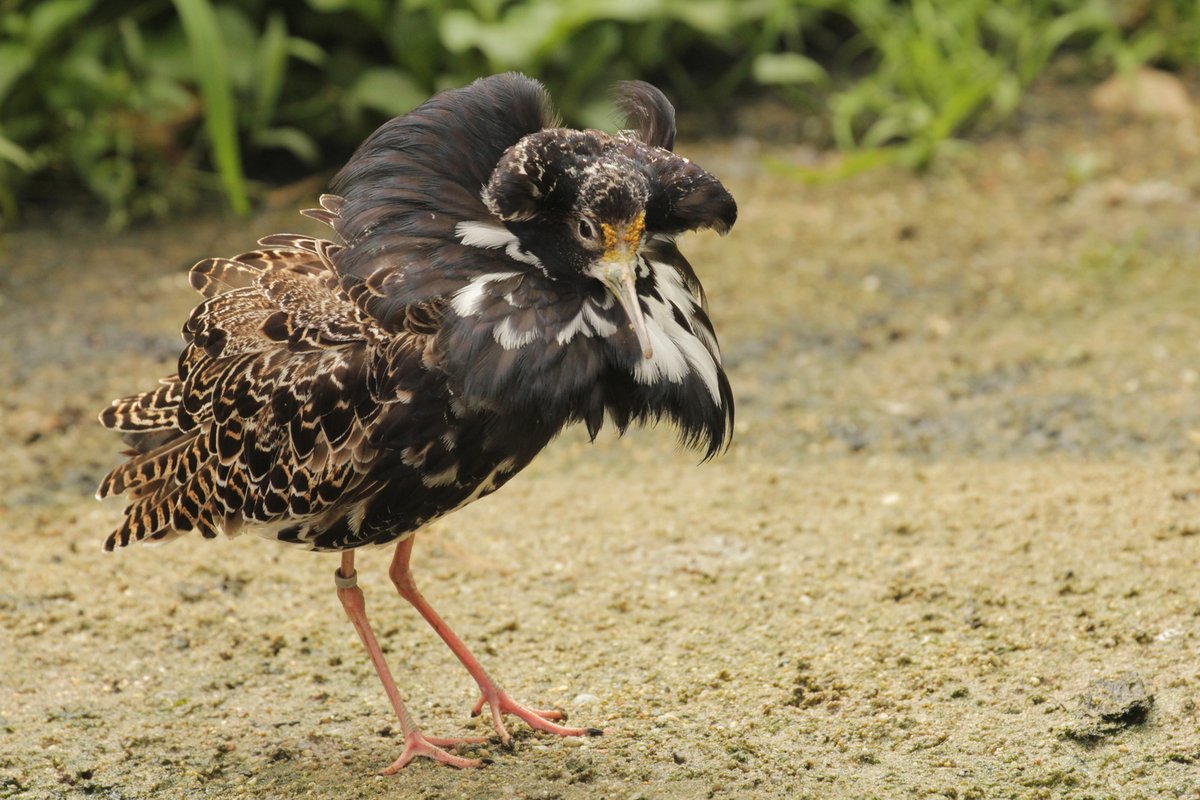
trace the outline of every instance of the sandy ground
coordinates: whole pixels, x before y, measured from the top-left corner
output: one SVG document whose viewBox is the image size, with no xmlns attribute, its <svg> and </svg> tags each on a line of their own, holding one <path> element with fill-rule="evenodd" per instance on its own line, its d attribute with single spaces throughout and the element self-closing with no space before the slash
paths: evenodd
<svg viewBox="0 0 1200 800">
<path fill-rule="evenodd" d="M 1200 798 L 1200 363 L 1200 138 L 1194 123 L 1139 123 L 1093 116 L 1068 91 L 1035 98 L 1019 125 L 924 177 L 887 171 L 815 188 L 778 176 L 767 159 L 804 162 L 807 151 L 737 142 L 681 149 L 723 177 L 741 203 L 741 220 L 730 237 L 698 236 L 688 251 L 707 285 L 738 401 L 738 436 L 729 454 L 701 467 L 660 429 L 588 444 L 579 432 L 568 433 L 504 491 L 437 524 L 417 541 L 416 570 L 428 596 L 518 698 L 565 708 L 576 723 L 604 727 L 604 737 L 568 742 L 518 729 L 516 749 L 475 748 L 495 763 L 470 773 L 421 762 L 388 779 L 375 774 L 400 752 L 396 722 L 332 590 L 334 559 L 248 538 L 99 552 L 121 510 L 90 499 L 97 481 L 116 460 L 117 442 L 93 421 L 100 406 L 171 371 L 179 324 L 194 300 L 183 274 L 197 257 L 245 250 L 257 235 L 304 226 L 289 209 L 268 211 L 248 223 L 200 219 L 109 238 L 70 217 L 4 236 L 0 279 L 0 797 L 539 798 Z M 446 650 L 389 587 L 386 551 L 370 551 L 358 559 L 370 612 L 415 714 L 432 734 L 487 732 L 466 715 L 475 687 Z"/>
</svg>

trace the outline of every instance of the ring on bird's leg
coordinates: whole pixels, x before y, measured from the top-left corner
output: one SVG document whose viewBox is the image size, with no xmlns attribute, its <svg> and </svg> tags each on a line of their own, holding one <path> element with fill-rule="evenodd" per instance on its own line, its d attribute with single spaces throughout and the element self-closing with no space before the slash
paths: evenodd
<svg viewBox="0 0 1200 800">
<path fill-rule="evenodd" d="M 335 570 L 335 585 L 337 589 L 342 590 L 355 588 L 357 585 L 357 571 L 352 572 L 348 577 L 342 575 L 340 567 Z"/>
</svg>

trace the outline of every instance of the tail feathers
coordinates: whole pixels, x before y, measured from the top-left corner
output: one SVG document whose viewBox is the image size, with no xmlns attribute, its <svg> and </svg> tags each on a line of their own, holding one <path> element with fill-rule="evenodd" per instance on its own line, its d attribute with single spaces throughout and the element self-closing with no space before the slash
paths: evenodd
<svg viewBox="0 0 1200 800">
<path fill-rule="evenodd" d="M 233 354 L 233 350 L 262 349 L 265 343 L 259 332 L 263 323 L 276 309 L 256 286 L 237 289 L 209 298 L 195 308 L 184 325 L 183 334 L 190 346 L 211 357 Z"/>
<path fill-rule="evenodd" d="M 107 428 L 125 432 L 141 432 L 167 430 L 176 426 L 176 410 L 182 395 L 182 382 L 175 376 L 163 380 L 157 389 L 136 395 L 116 400 L 99 415 L 100 422 Z"/>
<path fill-rule="evenodd" d="M 337 195 L 329 194 L 323 194 L 320 198 L 321 209 L 306 209 L 300 212 L 305 216 L 317 220 L 333 228 L 339 220 L 342 208 L 344 204 L 343 198 Z"/>
<path fill-rule="evenodd" d="M 192 267 L 189 276 L 191 286 L 205 297 L 210 298 L 229 291 L 252 286 L 260 272 L 234 259 L 218 258 L 209 258 L 199 262 Z"/>
<path fill-rule="evenodd" d="M 333 257 L 344 249 L 343 245 L 324 239 L 295 234 L 282 233 L 269 235 L 257 241 L 261 248 L 266 248 L 265 253 L 272 254 L 281 251 L 289 255 L 289 262 L 295 263 L 295 253 L 298 251 L 318 256 L 318 263 L 311 263 L 311 265 L 336 275 L 336 269 L 333 264 Z M 249 254 L 237 257 L 239 260 L 247 258 Z"/>
<path fill-rule="evenodd" d="M 207 538 L 238 533 L 245 526 L 307 525 L 309 520 L 337 512 L 340 499 L 356 490 L 378 455 L 368 436 L 369 425 L 389 404 L 408 402 L 409 392 L 381 373 L 379 347 L 391 338 L 346 295 L 333 260 L 342 245 L 292 233 L 263 238 L 258 249 L 231 259 L 211 258 L 198 262 L 191 272 L 191 284 L 203 297 L 186 322 L 178 372 L 153 391 L 118 400 L 100 415 L 104 426 L 121 431 L 134 449 L 100 484 L 97 497 L 123 495 L 129 504 L 119 528 L 104 541 L 107 551 L 139 541 L 164 541 L 196 529 Z M 342 199 L 327 195 L 310 215 L 327 222 L 336 221 Z M 413 358 L 411 334 L 386 354 L 402 361 Z"/>
<path fill-rule="evenodd" d="M 273 313 L 295 302 L 309 299 L 302 291 L 283 296 L 266 292 L 265 288 L 276 281 L 275 274 L 290 275 L 293 283 L 300 283 L 299 277 L 330 275 L 336 281 L 332 267 L 323 255 L 318 254 L 318 240 L 291 235 L 278 235 L 262 239 L 264 243 L 276 243 L 279 247 L 243 253 L 234 259 L 211 258 L 200 261 L 192 268 L 190 279 L 193 287 L 208 299 L 195 306 L 182 331 L 190 345 L 203 350 L 212 357 L 266 349 L 271 342 L 260 334 L 264 323 Z"/>
<path fill-rule="evenodd" d="M 180 437 L 167 444 L 147 453 L 136 455 L 110 472 L 102 481 L 97 492 L 98 499 L 127 493 L 132 500 L 154 493 L 168 481 L 173 481 L 181 463 L 195 443 L 193 438 Z"/>
<path fill-rule="evenodd" d="M 196 529 L 206 538 L 217 538 L 224 525 L 216 519 L 214 507 L 208 500 L 215 487 L 216 458 L 211 458 L 182 484 L 175 483 L 172 476 L 165 476 L 154 482 L 155 490 L 137 498 L 128 506 L 122 524 L 105 540 L 104 549 L 110 551 L 118 546 L 123 547 L 134 541 L 166 541 Z"/>
</svg>

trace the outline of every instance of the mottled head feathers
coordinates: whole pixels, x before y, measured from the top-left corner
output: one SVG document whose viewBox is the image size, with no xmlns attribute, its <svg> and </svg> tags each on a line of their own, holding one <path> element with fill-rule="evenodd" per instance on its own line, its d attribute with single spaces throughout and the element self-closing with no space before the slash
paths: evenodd
<svg viewBox="0 0 1200 800">
<path fill-rule="evenodd" d="M 601 217 L 612 213 L 633 216 L 626 207 L 633 202 L 646 212 L 647 232 L 671 235 L 708 227 L 724 234 L 734 225 L 737 211 L 734 199 L 716 178 L 687 159 L 626 134 L 611 135 L 597 131 L 580 131 L 560 128 L 543 130 L 525 137 L 503 153 L 484 190 L 483 199 L 489 210 L 505 223 L 535 221 L 556 225 L 585 213 Z M 664 138 L 658 119 L 645 125 L 644 135 Z"/>
</svg>

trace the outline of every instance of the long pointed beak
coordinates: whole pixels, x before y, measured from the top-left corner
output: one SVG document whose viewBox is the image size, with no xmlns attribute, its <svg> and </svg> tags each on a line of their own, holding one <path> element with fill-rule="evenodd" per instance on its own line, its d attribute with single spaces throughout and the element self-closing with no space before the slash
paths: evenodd
<svg viewBox="0 0 1200 800">
<path fill-rule="evenodd" d="M 635 332 L 644 357 L 647 361 L 653 357 L 653 351 L 647 326 L 635 286 L 638 256 L 645 230 L 644 211 L 627 223 L 612 225 L 603 221 L 600 226 L 604 239 L 604 252 L 589 270 L 590 274 L 600 279 L 620 302 Z"/>
<path fill-rule="evenodd" d="M 604 282 L 620 302 L 628 317 L 640 344 L 644 358 L 649 359 L 653 358 L 653 351 L 645 320 L 635 287 L 635 262 L 621 260 L 605 266 Z"/>
</svg>

